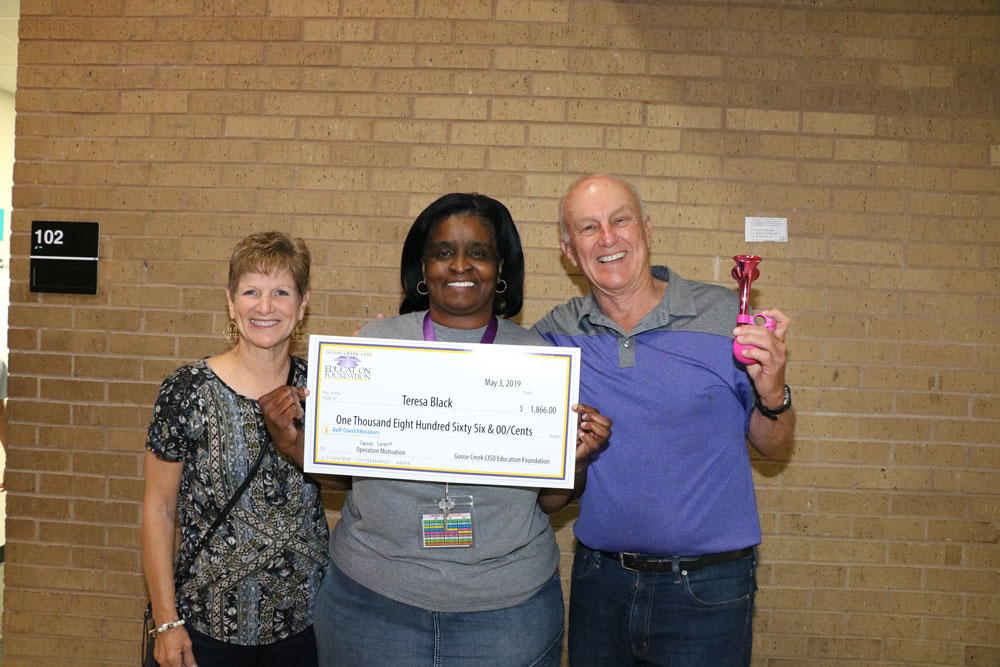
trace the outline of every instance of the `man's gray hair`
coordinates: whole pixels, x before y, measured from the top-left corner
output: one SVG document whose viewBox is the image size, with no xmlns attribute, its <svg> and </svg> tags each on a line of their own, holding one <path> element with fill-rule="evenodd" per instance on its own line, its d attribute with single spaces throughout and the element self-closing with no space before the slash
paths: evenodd
<svg viewBox="0 0 1000 667">
<path fill-rule="evenodd" d="M 564 212 L 565 203 L 571 193 L 582 183 L 588 180 L 596 178 L 606 178 L 624 185 L 631 193 L 639 204 L 641 219 L 644 223 L 648 216 L 645 205 L 635 185 L 630 181 L 624 178 L 612 175 L 600 173 L 592 173 L 577 178 L 559 201 L 559 218 L 560 238 L 565 243 L 569 243 L 569 234 L 565 223 Z"/>
</svg>

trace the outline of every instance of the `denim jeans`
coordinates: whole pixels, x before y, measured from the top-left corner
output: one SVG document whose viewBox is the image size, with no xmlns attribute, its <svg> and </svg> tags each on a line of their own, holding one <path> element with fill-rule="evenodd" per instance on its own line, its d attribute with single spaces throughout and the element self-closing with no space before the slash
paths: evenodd
<svg viewBox="0 0 1000 667">
<path fill-rule="evenodd" d="M 405 604 L 383 596 L 353 581 L 331 563 L 316 602 L 314 621 L 321 665 L 330 667 L 558 667 L 561 659 L 564 609 L 561 586 L 557 572 L 533 597 L 515 607 L 479 612 L 436 612 Z"/>
<path fill-rule="evenodd" d="M 573 567 L 570 601 L 569 642 L 570 662 L 573 667 L 655 666 L 674 667 L 745 667 L 750 664 L 757 556 L 755 550 L 752 556 L 691 571 L 682 570 L 675 559 L 672 571 L 644 573 L 627 570 L 619 563 L 578 543 Z"/>
<path fill-rule="evenodd" d="M 306 667 L 317 665 L 317 649 L 312 625 L 303 631 L 284 640 L 272 644 L 258 645 L 238 645 L 220 641 L 188 628 L 188 633 L 193 645 L 193 651 L 196 663 L 201 667 L 285 667 L 291 665 Z"/>
</svg>

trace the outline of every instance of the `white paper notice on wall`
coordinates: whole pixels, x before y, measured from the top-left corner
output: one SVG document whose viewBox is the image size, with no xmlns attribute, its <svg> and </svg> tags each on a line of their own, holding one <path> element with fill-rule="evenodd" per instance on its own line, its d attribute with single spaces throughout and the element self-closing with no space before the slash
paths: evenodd
<svg viewBox="0 0 1000 667">
<path fill-rule="evenodd" d="M 788 242 L 787 227 L 787 218 L 767 217 L 745 217 L 745 242 Z"/>
</svg>

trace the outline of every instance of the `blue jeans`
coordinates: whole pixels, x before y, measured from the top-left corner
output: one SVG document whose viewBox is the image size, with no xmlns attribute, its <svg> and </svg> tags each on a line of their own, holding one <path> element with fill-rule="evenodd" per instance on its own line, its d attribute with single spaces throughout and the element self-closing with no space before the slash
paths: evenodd
<svg viewBox="0 0 1000 667">
<path fill-rule="evenodd" d="M 627 570 L 619 563 L 578 543 L 573 567 L 570 601 L 569 641 L 570 662 L 573 667 L 655 666 L 672 667 L 745 667 L 750 664 L 757 559 L 756 555 L 691 571 L 682 570 L 675 559 L 672 571 L 646 573 Z"/>
<path fill-rule="evenodd" d="M 331 667 L 558 667 L 561 659 L 564 609 L 561 587 L 557 573 L 534 595 L 525 602 L 509 608 L 477 612 L 436 612 L 405 604 L 383 596 L 353 581 L 332 564 L 318 594 L 314 614 L 314 621 L 321 665 Z"/>
</svg>

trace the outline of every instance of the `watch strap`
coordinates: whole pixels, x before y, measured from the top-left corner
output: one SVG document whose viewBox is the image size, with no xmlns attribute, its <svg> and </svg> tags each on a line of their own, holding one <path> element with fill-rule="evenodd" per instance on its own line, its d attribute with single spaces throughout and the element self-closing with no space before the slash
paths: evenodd
<svg viewBox="0 0 1000 667">
<path fill-rule="evenodd" d="M 771 420 L 777 420 L 778 416 L 790 409 L 792 405 L 791 400 L 791 393 L 788 384 L 784 385 L 784 397 L 782 405 L 776 408 L 768 408 L 762 404 L 756 388 L 751 379 L 751 385 L 754 392 L 754 400 L 756 409 L 765 417 Z"/>
</svg>

